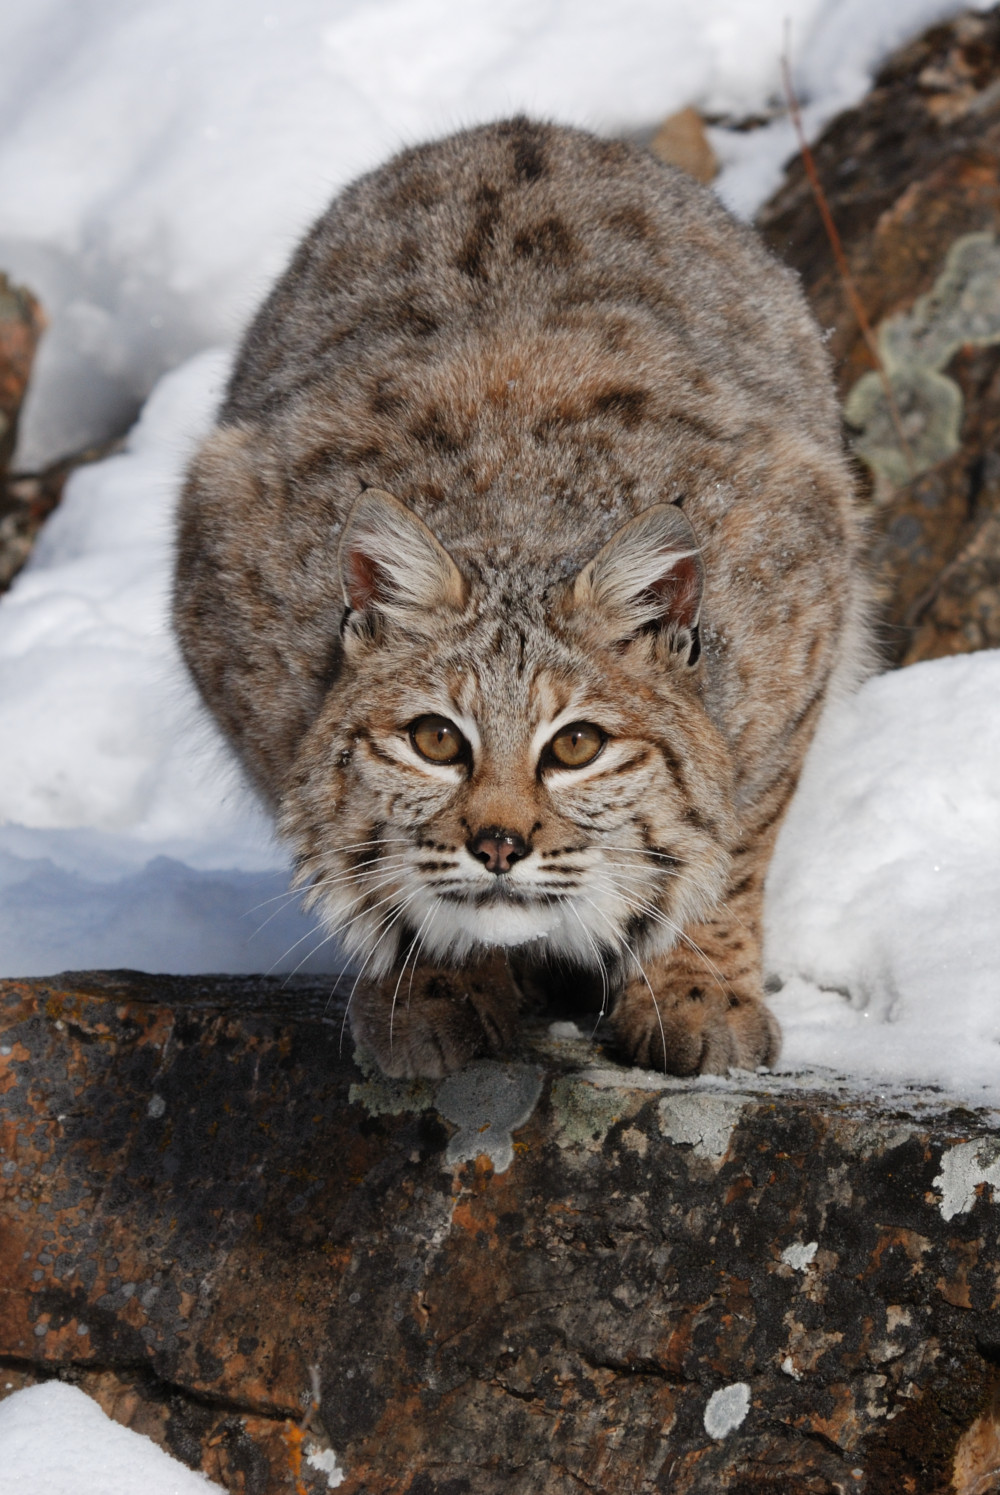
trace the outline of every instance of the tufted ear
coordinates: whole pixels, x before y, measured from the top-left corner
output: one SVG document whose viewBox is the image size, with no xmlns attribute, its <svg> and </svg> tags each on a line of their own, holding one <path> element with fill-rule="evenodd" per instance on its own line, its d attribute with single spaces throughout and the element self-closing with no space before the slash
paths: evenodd
<svg viewBox="0 0 1000 1495">
<path fill-rule="evenodd" d="M 625 642 L 642 632 L 659 631 L 666 635 L 672 648 L 687 652 L 687 662 L 693 666 L 700 653 L 698 628 L 704 581 L 704 569 L 695 533 L 677 505 L 655 505 L 625 524 L 578 575 L 573 588 L 573 605 L 599 609 L 606 617 L 618 642 Z"/>
<path fill-rule="evenodd" d="M 466 584 L 452 559 L 418 516 L 385 491 L 373 488 L 364 491 L 350 512 L 341 537 L 338 561 L 345 604 L 356 613 L 374 608 L 402 626 L 419 626 L 420 614 L 444 607 L 461 608 L 466 598 Z"/>
</svg>

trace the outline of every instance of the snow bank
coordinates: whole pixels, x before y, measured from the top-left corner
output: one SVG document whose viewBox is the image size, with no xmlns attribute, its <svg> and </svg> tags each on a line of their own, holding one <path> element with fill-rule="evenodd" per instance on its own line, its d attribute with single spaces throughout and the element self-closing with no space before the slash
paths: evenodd
<svg viewBox="0 0 1000 1495">
<path fill-rule="evenodd" d="M 0 1402 L 0 1465 L 4 1495 L 207 1495 L 221 1487 L 175 1460 L 147 1438 L 110 1420 L 93 1400 L 77 1389 L 55 1381 L 23 1389 Z"/>
<path fill-rule="evenodd" d="M 4 975 L 46 974 L 66 968 L 124 967 L 181 972 L 280 970 L 317 968 L 309 953 L 322 939 L 287 896 L 287 864 L 265 816 L 193 697 L 168 626 L 172 510 L 185 460 L 208 425 L 229 364 L 224 354 L 205 353 L 161 380 L 121 454 L 75 473 L 28 566 L 0 608 L 0 949 Z M 337 963 L 327 951 L 317 964 L 326 970 Z"/>
<path fill-rule="evenodd" d="M 1000 1086 L 1000 650 L 920 664 L 868 682 L 857 696 L 830 713 L 815 743 L 778 843 L 768 882 L 767 966 L 786 984 L 771 1002 L 785 1029 L 784 1067 L 819 1064 L 883 1079 L 933 1081 L 953 1092 L 996 1102 Z"/>
</svg>

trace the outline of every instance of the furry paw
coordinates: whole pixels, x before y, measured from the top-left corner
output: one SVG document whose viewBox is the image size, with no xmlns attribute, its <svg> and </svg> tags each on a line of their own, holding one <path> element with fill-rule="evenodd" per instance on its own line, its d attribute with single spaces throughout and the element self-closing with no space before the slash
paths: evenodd
<svg viewBox="0 0 1000 1495">
<path fill-rule="evenodd" d="M 407 977 L 398 988 L 394 977 L 380 984 L 360 987 L 350 1008 L 353 1037 L 373 1054 L 383 1072 L 392 1079 L 442 1078 L 474 1060 L 501 1053 L 514 1035 L 519 1002 L 502 961 L 494 961 L 469 972 L 418 966 L 411 986 Z"/>
<path fill-rule="evenodd" d="M 680 1076 L 701 1073 L 724 1074 L 732 1067 L 746 1069 L 774 1063 L 780 1051 L 780 1027 L 761 997 L 690 986 L 681 992 L 652 995 L 645 981 L 628 984 L 612 1015 L 611 1026 L 620 1052 L 633 1064 Z"/>
</svg>

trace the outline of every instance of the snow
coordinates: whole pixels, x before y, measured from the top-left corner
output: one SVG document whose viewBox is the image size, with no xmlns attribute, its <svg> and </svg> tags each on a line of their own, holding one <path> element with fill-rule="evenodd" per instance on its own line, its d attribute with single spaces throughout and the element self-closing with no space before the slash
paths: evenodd
<svg viewBox="0 0 1000 1495">
<path fill-rule="evenodd" d="M 771 1003 L 785 1030 L 784 1066 L 821 1064 L 886 1080 L 926 1079 L 967 1097 L 996 1102 L 1000 1084 L 1000 650 L 918 664 L 874 679 L 830 714 L 814 746 L 780 837 L 769 876 L 767 965 L 785 984 Z"/>
<path fill-rule="evenodd" d="M 207 1495 L 222 1488 L 173 1459 L 149 1439 L 111 1421 L 93 1400 L 76 1388 L 52 1380 L 17 1392 L 0 1402 L 0 1458 L 4 1495 Z"/>
<path fill-rule="evenodd" d="M 29 565 L 0 607 L 0 764 L 0 947 L 5 975 L 45 974 L 68 968 L 126 967 L 173 972 L 252 971 L 317 965 L 308 956 L 320 938 L 286 893 L 288 865 L 265 816 L 195 701 L 167 627 L 172 505 L 186 457 L 206 427 L 226 374 L 227 355 L 207 351 L 160 380 L 121 454 L 76 472 Z"/>
<path fill-rule="evenodd" d="M 51 316 L 22 432 L 19 461 L 28 467 L 118 429 L 129 412 L 143 410 L 123 452 L 76 473 L 31 562 L 0 606 L 0 970 L 6 976 L 115 965 L 174 972 L 335 969 L 338 957 L 286 896 L 287 861 L 264 816 L 195 701 L 166 626 L 171 516 L 184 459 L 210 422 L 235 337 L 304 229 L 335 188 L 403 143 L 518 108 L 597 128 L 641 132 L 686 103 L 731 116 L 765 112 L 779 94 L 786 17 L 797 86 L 809 130 L 861 95 L 884 52 L 957 4 L 909 0 L 625 0 L 613 9 L 589 0 L 237 0 L 35 0 L 0 17 L 0 264 L 35 287 Z M 1000 1099 L 996 1060 L 998 957 L 988 949 L 1000 890 L 996 742 L 997 658 L 985 655 L 917 668 L 871 684 L 831 716 L 780 844 L 771 883 L 767 961 L 784 985 L 773 1001 L 786 1030 L 785 1062 L 937 1083 L 974 1098 Z M 712 131 L 725 167 L 718 190 L 743 213 L 754 209 L 795 147 L 785 120 L 753 132 Z"/>
</svg>

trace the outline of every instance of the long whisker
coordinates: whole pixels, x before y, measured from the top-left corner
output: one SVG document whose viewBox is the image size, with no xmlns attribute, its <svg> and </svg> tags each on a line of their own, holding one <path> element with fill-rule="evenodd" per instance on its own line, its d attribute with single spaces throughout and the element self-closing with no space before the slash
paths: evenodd
<svg viewBox="0 0 1000 1495">
<path fill-rule="evenodd" d="M 354 996 L 361 981 L 379 946 L 388 934 L 405 909 L 419 894 L 419 889 L 404 898 L 396 909 L 390 909 L 389 913 L 382 918 L 373 933 L 384 926 L 383 933 L 367 953 L 350 991 L 342 1020 L 339 1051 L 342 1052 L 344 1032 Z"/>
<path fill-rule="evenodd" d="M 411 967 L 410 977 L 407 994 L 407 1008 L 409 1006 L 412 995 L 412 988 L 418 960 L 427 936 L 430 932 L 430 927 L 439 910 L 432 904 L 425 919 L 418 932 L 419 943 Z M 423 931 L 426 925 L 426 933 Z"/>
<path fill-rule="evenodd" d="M 600 1023 L 606 1014 L 609 995 L 609 986 L 607 970 L 599 946 L 584 923 L 578 911 L 570 899 L 565 896 L 560 900 L 568 906 L 577 919 L 586 938 L 593 952 L 601 975 L 602 985 L 602 1001 L 600 1010 L 590 1038 L 595 1036 Z"/>
<path fill-rule="evenodd" d="M 393 1043 L 394 1019 L 397 999 L 399 991 L 407 965 L 413 954 L 415 970 L 416 953 L 419 949 L 418 940 L 430 916 L 430 909 L 422 921 L 405 954 L 393 994 L 390 1012 L 390 1024 L 389 1033 L 391 1054 Z M 412 971 L 411 973 L 411 987 L 412 985 Z"/>
<path fill-rule="evenodd" d="M 418 889 L 404 898 L 398 906 L 382 919 L 376 929 L 385 925 L 382 933 L 369 952 L 361 969 L 358 974 L 348 1000 L 348 1008 L 366 969 L 378 948 L 391 931 L 394 925 L 402 915 L 408 905 L 418 897 L 421 890 Z"/>
<path fill-rule="evenodd" d="M 352 850 L 362 850 L 390 844 L 400 843 L 410 845 L 407 837 L 394 837 L 330 847 L 326 855 L 332 856 L 339 855 Z M 273 898 L 264 900 L 247 911 L 248 914 L 253 913 L 275 900 Z M 290 895 L 286 894 L 275 895 L 279 897 Z M 368 864 L 362 862 L 362 866 Z"/>
<path fill-rule="evenodd" d="M 675 864 L 676 859 L 668 854 L 654 851 L 652 849 L 627 846 L 617 843 L 601 842 L 598 847 L 602 851 L 614 851 L 621 854 L 628 855 L 644 860 L 653 859 Z M 675 866 L 656 869 L 668 876 L 680 877 L 684 874 Z"/>
<path fill-rule="evenodd" d="M 725 994 L 729 994 L 731 990 L 722 973 L 695 941 L 687 934 L 685 930 L 661 911 L 630 889 L 628 893 L 624 891 L 621 884 L 616 882 L 605 873 L 605 886 L 609 888 L 626 903 L 669 930 L 689 947 L 699 958 Z"/>
<path fill-rule="evenodd" d="M 328 931 L 326 938 L 331 939 L 339 935 L 367 913 L 372 913 L 378 908 L 391 901 L 396 893 L 391 893 L 386 897 L 364 908 L 347 920 L 342 919 Z M 391 879 L 387 876 L 370 888 L 365 889 L 346 905 L 344 914 L 384 887 L 388 886 Z M 297 940 L 280 956 L 273 962 L 268 974 L 315 931 L 311 928 Z M 303 961 L 289 974 L 294 976 Z M 315 952 L 310 951 L 302 960 L 308 959 Z"/>
<path fill-rule="evenodd" d="M 644 970 L 637 956 L 620 931 L 616 929 L 611 920 L 597 904 L 583 895 L 585 900 L 608 925 L 616 942 L 629 954 L 638 972 L 648 989 L 660 1030 L 664 1056 L 664 1072 L 667 1072 L 666 1063 L 667 1049 L 662 1019 L 654 993 Z"/>
<path fill-rule="evenodd" d="M 688 878 L 694 888 L 698 891 L 713 898 L 719 908 L 725 910 L 746 932 L 750 932 L 749 927 L 727 900 L 715 900 L 712 890 L 701 881 L 694 878 L 689 869 Z M 643 848 L 628 847 L 612 843 L 605 843 L 602 849 L 612 850 L 621 855 L 629 855 L 644 860 L 651 857 L 669 861 L 675 860 L 666 854 Z M 657 867 L 656 871 L 664 875 L 678 877 L 684 875 L 677 870 Z"/>
<path fill-rule="evenodd" d="M 327 874 L 313 882 L 302 894 L 305 907 L 310 907 L 319 901 L 324 892 L 342 882 L 356 880 L 361 881 L 368 877 L 375 876 L 379 871 L 404 870 L 409 866 L 410 860 L 407 856 L 396 854 L 389 857 L 378 857 L 360 866 L 374 868 L 373 872 L 349 867 Z"/>
<path fill-rule="evenodd" d="M 400 855 L 389 858 L 375 858 L 356 869 L 347 869 L 332 875 L 313 885 L 309 891 L 315 898 L 336 884 L 346 881 L 363 881 L 377 876 L 379 872 L 405 867 L 409 859 Z M 305 896 L 300 888 L 291 888 L 273 898 L 265 900 L 246 912 L 244 918 L 273 902 L 280 902 L 281 906 L 273 911 L 250 935 L 250 940 L 257 937 L 288 905 L 290 901 Z M 375 867 L 373 871 L 361 871 L 365 867 Z"/>
<path fill-rule="evenodd" d="M 313 934 L 320 933 L 322 936 L 316 944 L 301 958 L 293 969 L 287 973 L 282 986 L 283 990 L 287 988 L 289 982 L 299 971 L 306 962 L 311 959 L 325 946 L 333 941 L 335 937 L 335 932 L 325 932 L 321 930 L 312 929 L 306 934 Z M 296 945 L 303 941 L 296 941 Z"/>
<path fill-rule="evenodd" d="M 335 856 L 353 850 L 362 850 L 386 845 L 399 844 L 412 848 L 412 841 L 406 837 L 384 837 L 361 842 L 329 847 L 324 856 Z M 303 859 L 293 870 L 292 886 L 300 889 L 308 880 L 311 875 L 308 868 L 315 865 L 317 859 L 315 855 Z"/>
</svg>

